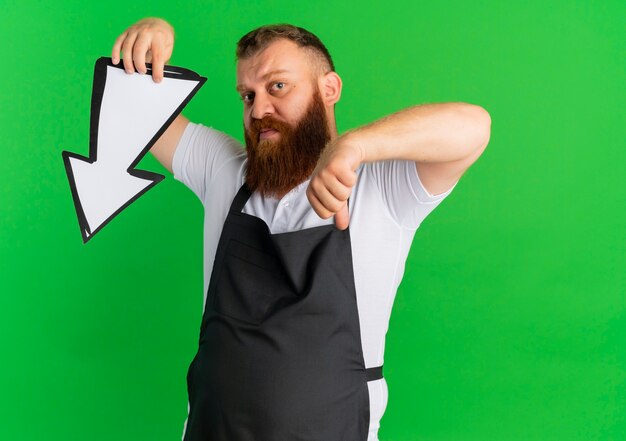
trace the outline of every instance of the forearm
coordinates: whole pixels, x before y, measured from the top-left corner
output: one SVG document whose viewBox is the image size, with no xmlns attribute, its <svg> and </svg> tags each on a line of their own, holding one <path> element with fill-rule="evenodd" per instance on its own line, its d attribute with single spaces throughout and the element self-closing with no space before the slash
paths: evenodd
<svg viewBox="0 0 626 441">
<path fill-rule="evenodd" d="M 371 162 L 392 159 L 400 159 L 431 163 L 456 161 L 469 156 L 488 142 L 491 122 L 489 115 L 482 107 L 460 102 L 417 105 L 400 111 L 359 128 L 347 132 L 341 136 L 346 143 L 357 146 L 361 154 L 362 162 Z"/>
<path fill-rule="evenodd" d="M 187 118 L 180 113 L 151 148 L 150 151 L 154 156 L 169 172 L 173 173 L 173 159 L 175 151 L 182 136 L 189 122 Z"/>
</svg>

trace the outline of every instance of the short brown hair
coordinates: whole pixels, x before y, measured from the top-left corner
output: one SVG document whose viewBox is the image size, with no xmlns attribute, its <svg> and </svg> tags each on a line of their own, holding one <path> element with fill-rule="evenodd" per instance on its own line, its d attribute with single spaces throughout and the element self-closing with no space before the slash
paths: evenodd
<svg viewBox="0 0 626 441">
<path fill-rule="evenodd" d="M 320 61 L 323 71 L 335 71 L 335 67 L 329 52 L 325 46 L 317 36 L 303 28 L 288 24 L 276 24 L 262 26 L 251 31 L 241 37 L 237 44 L 236 53 L 237 59 L 244 59 L 249 57 L 264 49 L 273 42 L 279 39 L 286 39 L 294 42 L 300 47 L 308 49 Z"/>
</svg>

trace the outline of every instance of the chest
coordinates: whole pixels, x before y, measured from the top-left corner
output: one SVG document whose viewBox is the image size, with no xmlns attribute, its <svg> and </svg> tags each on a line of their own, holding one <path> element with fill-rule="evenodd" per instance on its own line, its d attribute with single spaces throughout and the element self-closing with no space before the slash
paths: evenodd
<svg viewBox="0 0 626 441">
<path fill-rule="evenodd" d="M 273 234 L 303 230 L 309 228 L 333 224 L 334 222 L 333 218 L 325 219 L 320 218 L 312 208 L 306 196 L 306 189 L 309 181 L 306 181 L 288 193 L 282 199 L 270 198 L 263 198 L 258 193 L 253 194 L 247 202 L 242 211 L 247 214 L 260 218 L 266 223 Z"/>
</svg>

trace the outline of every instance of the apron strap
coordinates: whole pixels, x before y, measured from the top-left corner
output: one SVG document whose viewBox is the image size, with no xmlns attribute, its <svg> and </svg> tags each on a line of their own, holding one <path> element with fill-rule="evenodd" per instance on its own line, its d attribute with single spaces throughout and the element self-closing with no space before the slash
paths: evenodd
<svg viewBox="0 0 626 441">
<path fill-rule="evenodd" d="M 248 183 L 244 183 L 240 188 L 233 201 L 230 208 L 230 211 L 238 214 L 241 213 L 245 205 L 252 194 L 247 184 Z"/>
<path fill-rule="evenodd" d="M 383 377 L 382 372 L 383 368 L 383 364 L 381 366 L 369 368 L 366 368 L 366 380 L 367 382 L 376 380 L 384 378 Z"/>
<path fill-rule="evenodd" d="M 242 186 L 241 186 L 232 203 L 230 208 L 230 212 L 241 213 L 245 205 L 252 194 L 245 180 Z M 349 208 L 350 199 L 349 197 L 346 202 Z"/>
</svg>

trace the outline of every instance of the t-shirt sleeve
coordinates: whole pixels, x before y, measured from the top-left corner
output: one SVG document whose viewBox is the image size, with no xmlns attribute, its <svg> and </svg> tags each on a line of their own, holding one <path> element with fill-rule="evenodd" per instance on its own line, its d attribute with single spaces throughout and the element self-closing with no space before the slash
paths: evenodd
<svg viewBox="0 0 626 441">
<path fill-rule="evenodd" d="M 188 187 L 203 201 L 208 187 L 212 179 L 223 165 L 233 159 L 245 154 L 242 144 L 227 134 L 207 126 L 189 122 L 180 140 L 174 153 L 172 165 L 174 178 L 182 182 Z"/>
<path fill-rule="evenodd" d="M 446 191 L 436 195 L 429 193 L 423 185 L 418 176 L 414 161 L 404 160 L 388 160 L 364 164 L 368 168 L 367 173 L 374 182 L 380 193 L 384 203 L 395 222 L 406 229 L 417 229 L 421 223 L 452 191 L 458 182 Z"/>
</svg>

